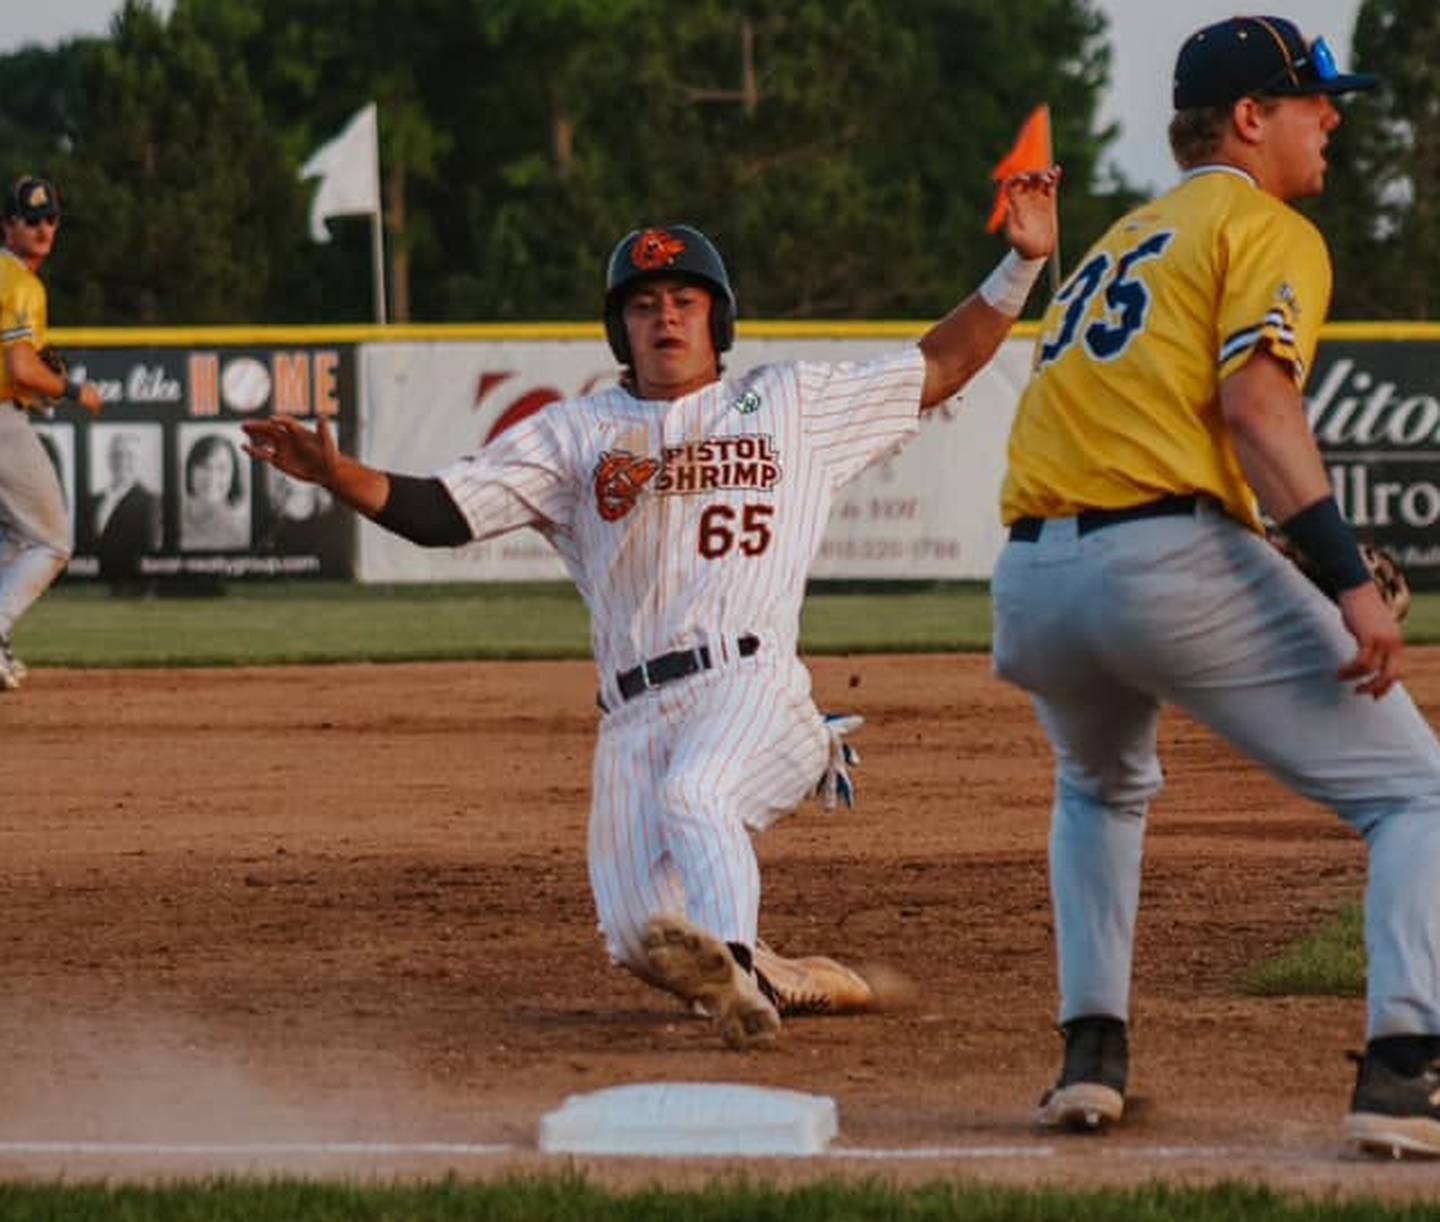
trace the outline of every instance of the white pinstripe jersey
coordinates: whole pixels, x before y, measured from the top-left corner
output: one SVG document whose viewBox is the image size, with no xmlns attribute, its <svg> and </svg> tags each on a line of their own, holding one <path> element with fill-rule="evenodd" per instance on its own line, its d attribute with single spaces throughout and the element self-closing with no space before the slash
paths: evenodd
<svg viewBox="0 0 1440 1222">
<path fill-rule="evenodd" d="M 775 364 L 723 379 L 673 401 L 643 401 L 618 387 L 551 405 L 503 432 L 488 445 L 438 472 L 478 541 L 527 524 L 539 528 L 556 547 L 590 610 L 593 653 L 606 691 L 613 675 L 663 653 L 756 634 L 768 656 L 794 656 L 806 574 L 818 548 L 836 490 L 875 458 L 893 449 L 916 429 L 925 365 L 917 347 L 872 362 Z"/>
</svg>

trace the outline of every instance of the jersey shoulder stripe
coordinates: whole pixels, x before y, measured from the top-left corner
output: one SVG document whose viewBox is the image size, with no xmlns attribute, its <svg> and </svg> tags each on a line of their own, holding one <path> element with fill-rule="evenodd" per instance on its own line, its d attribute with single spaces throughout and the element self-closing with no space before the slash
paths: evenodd
<svg viewBox="0 0 1440 1222">
<path fill-rule="evenodd" d="M 1221 348 L 1219 359 L 1222 365 L 1232 356 L 1246 348 L 1253 347 L 1261 335 L 1268 331 L 1287 344 L 1293 346 L 1295 339 L 1295 333 L 1284 313 L 1278 310 L 1270 310 L 1258 325 L 1243 329 L 1226 338 Z"/>
</svg>

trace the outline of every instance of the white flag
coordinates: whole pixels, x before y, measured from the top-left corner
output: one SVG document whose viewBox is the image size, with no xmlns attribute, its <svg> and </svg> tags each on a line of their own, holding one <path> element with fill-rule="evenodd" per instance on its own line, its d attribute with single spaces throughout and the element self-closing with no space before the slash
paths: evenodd
<svg viewBox="0 0 1440 1222">
<path fill-rule="evenodd" d="M 339 134 L 316 151 L 300 170 L 301 180 L 319 176 L 321 180 L 311 205 L 310 218 L 311 237 L 317 242 L 328 242 L 331 238 L 324 221 L 331 216 L 380 213 L 377 108 L 372 102 L 355 114 Z"/>
</svg>

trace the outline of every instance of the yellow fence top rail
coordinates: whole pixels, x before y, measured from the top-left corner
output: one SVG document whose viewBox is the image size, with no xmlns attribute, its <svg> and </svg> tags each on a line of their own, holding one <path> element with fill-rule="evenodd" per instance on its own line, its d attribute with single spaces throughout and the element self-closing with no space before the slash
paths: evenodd
<svg viewBox="0 0 1440 1222">
<path fill-rule="evenodd" d="M 133 347 L 260 346 L 423 342 L 525 342 L 551 340 L 602 340 L 603 327 L 598 323 L 503 323 L 368 325 L 147 327 L 106 328 L 60 327 L 50 329 L 53 342 L 62 347 Z M 919 337 L 932 323 L 925 321 L 845 321 L 799 320 L 791 321 L 741 321 L 736 331 L 740 339 L 903 339 Z M 1322 331 L 1322 339 L 1334 342 L 1440 341 L 1440 322 L 1342 322 L 1328 324 Z M 1018 323 L 1013 333 L 1017 338 L 1034 338 L 1040 330 L 1035 322 Z"/>
</svg>

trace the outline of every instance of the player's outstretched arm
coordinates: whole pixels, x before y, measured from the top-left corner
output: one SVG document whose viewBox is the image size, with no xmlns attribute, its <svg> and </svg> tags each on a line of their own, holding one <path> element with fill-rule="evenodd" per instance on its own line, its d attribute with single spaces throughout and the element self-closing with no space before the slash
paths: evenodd
<svg viewBox="0 0 1440 1222">
<path fill-rule="evenodd" d="M 1029 291 L 1055 247 L 1058 229 L 1056 195 L 1061 175 L 1059 166 L 1048 170 L 1013 176 L 1002 184 L 1008 201 L 1006 235 L 1012 249 L 978 290 L 926 333 L 919 343 L 926 360 L 926 373 L 921 408 L 931 408 L 955 394 L 991 359 L 1023 309 Z"/>
<path fill-rule="evenodd" d="M 439 478 L 420 478 L 381 471 L 339 452 L 332 430 L 322 416 L 314 431 L 288 416 L 264 420 L 245 422 L 242 426 L 249 440 L 245 451 L 296 479 L 322 485 L 345 503 L 387 529 L 423 546 L 456 546 L 471 540 L 470 527 Z"/>
<path fill-rule="evenodd" d="M 384 507 L 390 492 L 388 475 L 340 453 L 333 432 L 324 418 L 320 418 L 314 431 L 291 417 L 279 416 L 267 419 L 245 422 L 242 426 L 249 440 L 244 449 L 252 456 L 274 466 L 294 479 L 321 485 L 353 508 L 372 517 Z"/>
</svg>

